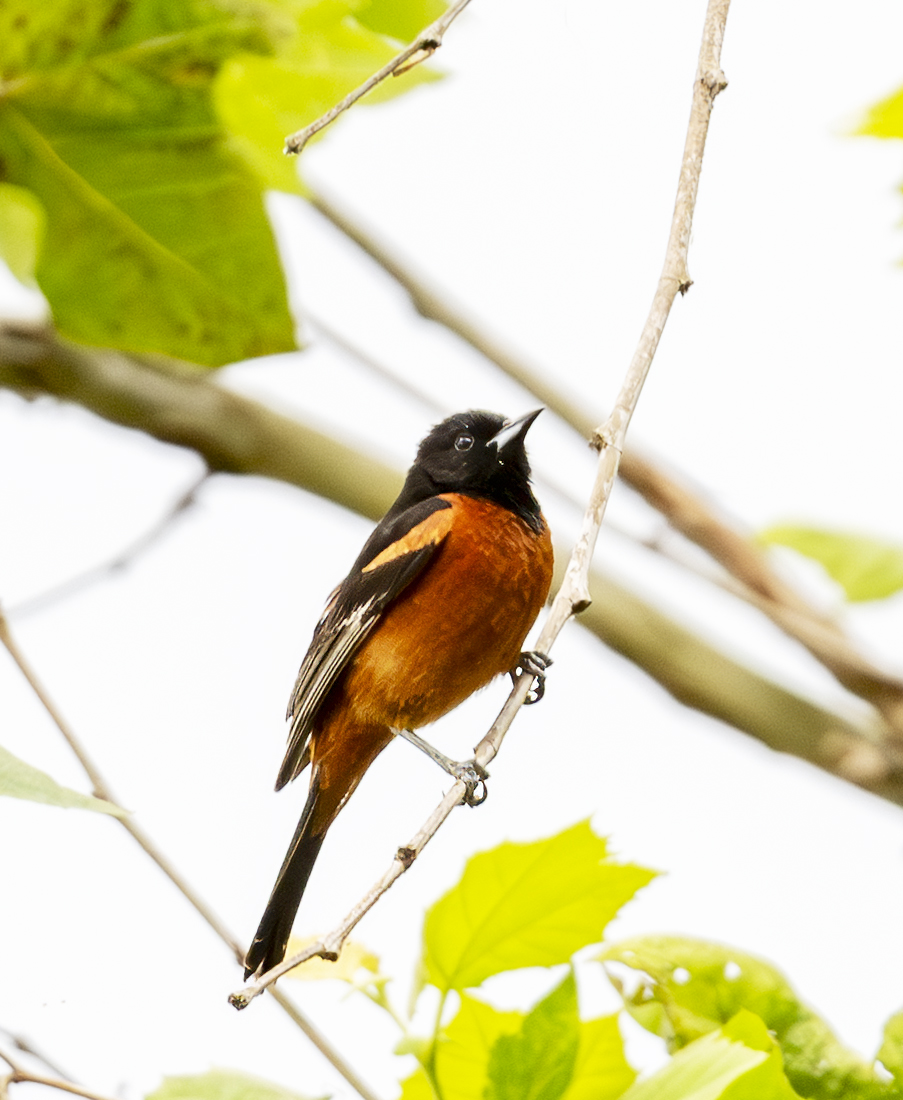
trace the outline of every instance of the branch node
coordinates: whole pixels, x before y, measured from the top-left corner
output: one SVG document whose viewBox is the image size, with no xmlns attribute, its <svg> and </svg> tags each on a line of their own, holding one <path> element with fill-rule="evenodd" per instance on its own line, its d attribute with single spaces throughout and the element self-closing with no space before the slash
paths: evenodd
<svg viewBox="0 0 903 1100">
<path fill-rule="evenodd" d="M 405 62 L 394 70 L 391 74 L 393 78 L 403 75 L 431 57 L 442 45 L 442 35 L 431 35 L 420 40 L 417 51 Z"/>
<path fill-rule="evenodd" d="M 679 283 L 678 289 L 681 296 L 685 296 L 688 291 L 693 284 L 693 280 L 688 277 Z"/>
<path fill-rule="evenodd" d="M 417 39 L 317 120 L 286 138 L 283 150 L 285 155 L 299 155 L 311 138 L 323 129 L 389 76 L 399 76 L 429 58 L 442 44 L 444 32 L 471 0 L 457 0 L 441 17 L 421 32 Z"/>
<path fill-rule="evenodd" d="M 712 100 L 728 87 L 728 82 L 723 71 L 719 70 L 706 72 L 701 78 L 701 82 L 707 90 Z"/>
<path fill-rule="evenodd" d="M 410 847 L 402 846 L 397 849 L 395 859 L 401 863 L 405 870 L 408 870 L 416 858 L 416 851 Z"/>
<path fill-rule="evenodd" d="M 612 428 L 611 418 L 604 424 L 599 426 L 595 429 L 589 442 L 590 447 L 600 453 L 609 448 L 614 448 L 620 452 L 620 447 L 615 432 Z"/>
</svg>

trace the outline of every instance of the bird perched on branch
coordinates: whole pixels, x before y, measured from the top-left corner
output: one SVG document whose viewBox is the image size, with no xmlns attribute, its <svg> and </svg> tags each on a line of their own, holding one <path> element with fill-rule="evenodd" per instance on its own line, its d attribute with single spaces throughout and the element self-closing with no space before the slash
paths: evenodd
<svg viewBox="0 0 903 1100">
<path fill-rule="evenodd" d="M 308 798 L 246 960 L 245 977 L 271 969 L 282 960 L 297 909 L 327 831 L 371 763 L 397 734 L 412 740 L 467 786 L 467 800 L 476 805 L 475 791 L 487 776 L 475 762 L 453 763 L 412 732 L 437 720 L 500 674 L 524 670 L 537 677 L 533 701 L 541 695 L 547 657 L 520 653 L 525 638 L 548 595 L 553 559 L 549 530 L 532 491 L 524 439 L 539 410 L 512 421 L 484 411 L 453 415 L 435 427 L 422 442 L 399 496 L 370 536 L 347 576 L 330 597 L 299 671 L 286 716 L 291 721 L 288 748 L 275 785 L 278 791 L 312 764 Z"/>
</svg>

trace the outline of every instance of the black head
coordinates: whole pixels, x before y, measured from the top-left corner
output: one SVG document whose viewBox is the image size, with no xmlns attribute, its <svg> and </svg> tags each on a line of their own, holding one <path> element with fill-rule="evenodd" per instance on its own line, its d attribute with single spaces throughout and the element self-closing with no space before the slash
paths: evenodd
<svg viewBox="0 0 903 1100">
<path fill-rule="evenodd" d="M 444 492 L 456 492 L 491 500 L 511 510 L 537 531 L 542 525 L 539 505 L 530 489 L 530 469 L 523 439 L 541 409 L 514 420 L 507 420 L 498 414 L 482 411 L 472 411 L 456 414 L 434 427 L 421 443 L 414 463 L 410 470 L 399 502 L 407 506 Z"/>
</svg>

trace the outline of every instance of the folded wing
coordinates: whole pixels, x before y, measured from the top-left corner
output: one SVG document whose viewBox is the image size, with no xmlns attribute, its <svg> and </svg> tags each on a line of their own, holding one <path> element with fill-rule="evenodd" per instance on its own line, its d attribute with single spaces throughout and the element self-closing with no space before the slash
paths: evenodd
<svg viewBox="0 0 903 1100">
<path fill-rule="evenodd" d="M 302 663 L 288 707 L 287 717 L 291 722 L 288 747 L 276 784 L 277 791 L 301 773 L 310 760 L 310 739 L 320 708 L 351 658 L 378 623 L 384 611 L 427 566 L 452 528 L 453 509 L 448 501 L 434 496 L 394 516 L 391 511 L 374 531 L 349 574 L 333 594 L 316 628 L 309 648 Z"/>
</svg>

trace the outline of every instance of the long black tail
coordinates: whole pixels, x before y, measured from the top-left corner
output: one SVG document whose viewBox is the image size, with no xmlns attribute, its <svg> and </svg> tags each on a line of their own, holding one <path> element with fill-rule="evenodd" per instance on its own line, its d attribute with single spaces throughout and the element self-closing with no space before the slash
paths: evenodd
<svg viewBox="0 0 903 1100">
<path fill-rule="evenodd" d="M 303 894 L 326 834 L 325 828 L 315 834 L 312 829 L 313 813 L 319 790 L 318 780 L 314 773 L 306 803 L 264 913 L 245 961 L 245 980 L 258 971 L 265 972 L 282 961 L 293 923 Z"/>
</svg>

